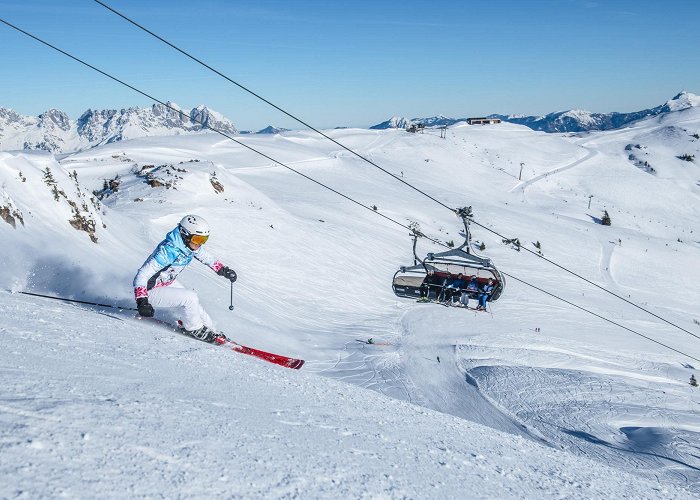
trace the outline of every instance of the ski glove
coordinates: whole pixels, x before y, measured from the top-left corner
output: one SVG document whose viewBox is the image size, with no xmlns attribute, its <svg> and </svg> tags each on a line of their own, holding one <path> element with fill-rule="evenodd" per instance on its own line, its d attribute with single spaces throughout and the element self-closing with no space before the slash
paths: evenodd
<svg viewBox="0 0 700 500">
<path fill-rule="evenodd" d="M 217 274 L 224 277 L 228 279 L 233 283 L 237 280 L 237 276 L 236 272 L 228 267 L 223 267 L 217 271 Z"/>
<path fill-rule="evenodd" d="M 136 299 L 138 312 L 140 316 L 145 317 L 154 317 L 154 309 L 150 303 L 148 302 L 148 298 L 144 297 Z"/>
</svg>

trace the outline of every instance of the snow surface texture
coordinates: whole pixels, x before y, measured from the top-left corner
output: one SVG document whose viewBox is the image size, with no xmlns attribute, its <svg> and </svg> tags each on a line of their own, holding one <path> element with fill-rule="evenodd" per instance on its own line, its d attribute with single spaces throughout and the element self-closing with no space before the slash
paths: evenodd
<svg viewBox="0 0 700 500">
<path fill-rule="evenodd" d="M 491 497 L 579 497 L 688 498 L 700 495 L 700 390 L 688 383 L 700 363 L 574 308 L 513 279 L 488 314 L 395 298 L 390 286 L 394 271 L 412 261 L 408 232 L 216 134 L 122 140 L 60 159 L 40 152 L 0 152 L 0 235 L 4 244 L 0 281 L 0 368 L 3 390 L 0 399 L 0 498 L 109 497 Z M 700 168 L 678 156 L 699 154 L 700 110 L 692 106 L 635 123 L 627 129 L 574 136 L 538 133 L 519 125 L 452 126 L 443 140 L 435 129 L 418 135 L 395 130 L 334 130 L 326 133 L 452 206 L 472 205 L 476 220 L 533 248 L 538 241 L 544 255 L 699 335 Z M 307 360 L 301 371 L 288 370 L 178 335 L 159 323 L 134 319 L 133 312 L 66 303 L 9 292 L 29 291 L 133 308 L 131 281 L 136 270 L 167 231 L 186 213 L 202 214 L 213 226 L 208 248 L 238 272 L 233 311 L 229 311 L 229 283 L 195 262 L 180 280 L 196 290 L 219 328 L 240 343 Z M 448 211 L 309 131 L 240 137 L 242 141 L 402 222 L 416 221 L 429 236 L 460 243 L 459 220 Z M 699 359 L 700 341 L 523 251 L 517 252 L 490 233 L 474 227 L 474 236 L 500 269 Z M 629 160 L 629 144 L 654 167 L 654 174 Z M 421 241 L 417 252 L 441 251 L 440 247 Z M 600 225 L 603 209 L 611 214 L 612 227 Z M 173 322 L 177 313 L 160 310 L 159 319 Z"/>
</svg>

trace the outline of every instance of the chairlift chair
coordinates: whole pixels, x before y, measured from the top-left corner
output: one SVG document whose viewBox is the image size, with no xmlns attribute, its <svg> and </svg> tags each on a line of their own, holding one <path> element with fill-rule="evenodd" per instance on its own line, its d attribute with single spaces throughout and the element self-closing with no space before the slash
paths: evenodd
<svg viewBox="0 0 700 500">
<path fill-rule="evenodd" d="M 494 287 L 488 301 L 496 301 L 502 293 L 505 287 L 505 278 L 498 270 L 490 259 L 472 254 L 471 245 L 471 237 L 466 216 L 462 217 L 465 227 L 465 242 L 459 247 L 438 253 L 430 253 L 422 260 L 416 255 L 416 242 L 419 235 L 415 231 L 413 244 L 414 260 L 414 266 L 402 266 L 393 276 L 392 287 L 395 294 L 400 297 L 415 299 L 423 297 L 429 299 L 437 299 L 447 279 L 455 279 L 459 273 L 467 279 L 475 275 L 480 287 L 490 278 L 494 280 Z"/>
</svg>

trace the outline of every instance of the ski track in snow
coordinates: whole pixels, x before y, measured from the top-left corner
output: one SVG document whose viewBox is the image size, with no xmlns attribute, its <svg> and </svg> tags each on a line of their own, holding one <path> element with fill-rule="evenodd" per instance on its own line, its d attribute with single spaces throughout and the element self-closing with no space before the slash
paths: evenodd
<svg viewBox="0 0 700 500">
<path fill-rule="evenodd" d="M 591 159 L 598 155 L 598 151 L 591 148 L 586 147 L 582 145 L 581 147 L 585 148 L 587 152 L 585 156 L 563 166 L 556 167 L 533 177 L 525 181 L 520 182 L 510 190 L 511 192 L 520 191 L 524 193 L 526 188 L 543 179 L 548 179 L 550 175 L 557 174 L 581 165 Z"/>
<path fill-rule="evenodd" d="M 697 443 L 700 436 L 695 412 L 676 409 L 670 414 L 661 408 L 667 401 L 662 392 L 653 393 L 646 387 L 642 391 L 614 378 L 568 370 L 505 366 L 482 367 L 470 368 L 470 372 L 484 392 L 510 412 L 530 423 L 547 441 L 560 447 L 623 469 L 655 472 L 661 470 L 674 480 L 695 488 L 700 480 L 700 459 L 697 454 L 697 446 L 689 443 Z M 639 426 L 640 420 L 665 422 L 665 426 Z M 538 389 L 537 394 L 527 391 L 526 387 L 557 387 L 552 391 Z M 631 426 L 624 425 L 625 421 L 636 423 Z M 637 413 L 629 409 L 639 407 Z M 683 430 L 689 427 L 696 430 Z"/>
</svg>

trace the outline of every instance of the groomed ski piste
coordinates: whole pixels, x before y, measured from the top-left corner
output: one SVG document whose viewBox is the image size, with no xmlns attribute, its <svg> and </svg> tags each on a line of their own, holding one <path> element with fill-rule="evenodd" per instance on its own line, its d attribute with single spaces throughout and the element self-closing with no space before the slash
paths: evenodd
<svg viewBox="0 0 700 500">
<path fill-rule="evenodd" d="M 409 232 L 214 133 L 133 139 L 63 156 L 27 151 L 0 152 L 0 205 L 16 227 L 1 220 L 0 365 L 0 498 L 224 497 L 259 498 L 543 498 L 692 498 L 700 495 L 700 389 L 688 383 L 700 374 L 700 328 L 700 166 L 677 156 L 700 155 L 698 98 L 687 94 L 688 106 L 620 130 L 582 134 L 544 134 L 517 125 L 451 126 L 443 140 L 436 129 L 413 135 L 401 130 L 348 129 L 325 131 L 337 140 L 452 207 L 472 205 L 476 221 L 533 249 L 538 241 L 543 255 L 694 334 L 669 325 L 475 226 L 474 239 L 501 270 L 515 277 L 487 313 L 397 298 L 390 282 L 399 266 L 413 264 Z M 22 295 L 22 291 L 134 308 L 131 282 L 136 271 L 162 237 L 188 212 L 206 217 L 213 229 L 207 248 L 238 273 L 231 312 L 228 282 L 196 262 L 181 277 L 182 284 L 195 289 L 220 330 L 241 344 L 306 360 L 302 370 L 290 370 L 178 335 L 162 325 L 137 319 L 133 312 Z M 241 141 L 403 223 L 417 222 L 430 237 L 461 244 L 461 221 L 450 212 L 312 132 L 294 131 L 272 136 L 239 136 Z M 680 354 L 544 294 L 522 282 L 532 284 L 684 353 Z M 119 183 L 96 205 L 89 198 L 109 180 Z M 443 250 L 426 240 L 418 240 L 418 254 Z M 630 159 L 632 153 L 653 167 L 654 172 Z M 165 322 L 178 319 L 162 310 L 156 315 Z M 605 209 L 613 225 L 599 224 Z"/>
</svg>

